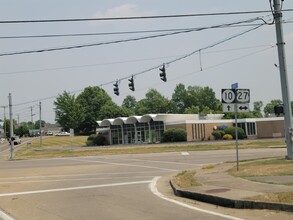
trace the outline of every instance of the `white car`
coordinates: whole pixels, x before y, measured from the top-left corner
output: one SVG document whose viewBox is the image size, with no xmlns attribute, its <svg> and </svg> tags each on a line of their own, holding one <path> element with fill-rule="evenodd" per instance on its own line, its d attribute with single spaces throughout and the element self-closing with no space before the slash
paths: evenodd
<svg viewBox="0 0 293 220">
<path fill-rule="evenodd" d="M 55 135 L 57 136 L 70 136 L 70 133 L 66 132 L 60 132 Z"/>
</svg>

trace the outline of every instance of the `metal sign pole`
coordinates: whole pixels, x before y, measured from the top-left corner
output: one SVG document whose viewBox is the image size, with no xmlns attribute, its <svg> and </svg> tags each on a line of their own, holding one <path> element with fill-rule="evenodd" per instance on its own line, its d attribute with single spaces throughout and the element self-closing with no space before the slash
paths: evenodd
<svg viewBox="0 0 293 220">
<path fill-rule="evenodd" d="M 239 171 L 239 160 L 238 145 L 238 119 L 237 121 L 238 117 L 238 106 L 236 102 L 235 104 L 235 129 L 236 135 L 235 133 L 236 147 L 236 155 L 237 167 L 237 171 Z"/>
</svg>

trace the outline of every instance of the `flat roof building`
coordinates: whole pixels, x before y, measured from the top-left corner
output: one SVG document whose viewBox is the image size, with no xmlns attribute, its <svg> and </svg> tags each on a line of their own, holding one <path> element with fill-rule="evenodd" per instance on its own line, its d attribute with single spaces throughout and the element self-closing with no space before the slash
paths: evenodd
<svg viewBox="0 0 293 220">
<path fill-rule="evenodd" d="M 187 133 L 187 141 L 200 141 L 213 140 L 212 132 L 216 130 L 220 130 L 226 127 L 235 126 L 235 119 L 230 119 L 226 120 L 222 118 L 224 114 L 208 114 L 204 115 L 198 114 L 145 114 L 147 115 L 140 116 L 120 117 L 113 119 L 105 119 L 101 121 L 97 121 L 98 125 L 96 132 L 105 136 L 108 144 L 122 144 L 155 143 L 160 143 L 164 131 L 171 128 L 183 128 Z M 284 137 L 284 118 L 280 117 L 276 118 L 260 118 L 238 119 L 238 127 L 243 128 L 247 137 L 251 139 L 262 138 Z"/>
</svg>

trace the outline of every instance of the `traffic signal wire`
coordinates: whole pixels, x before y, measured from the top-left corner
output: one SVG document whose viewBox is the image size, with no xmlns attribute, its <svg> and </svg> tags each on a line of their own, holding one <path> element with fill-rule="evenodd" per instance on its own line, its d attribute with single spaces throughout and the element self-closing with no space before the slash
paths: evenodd
<svg viewBox="0 0 293 220">
<path fill-rule="evenodd" d="M 182 60 L 195 54 L 200 50 L 202 51 L 203 50 L 209 49 L 231 40 L 233 39 L 241 36 L 257 29 L 267 24 L 264 23 L 262 24 L 257 25 L 259 26 L 254 27 L 239 33 L 231 36 L 220 41 L 200 49 L 193 51 L 190 53 L 178 58 L 164 63 L 168 65 L 178 61 Z M 120 82 L 129 78 L 132 76 L 137 76 L 151 71 L 159 68 L 162 67 L 162 64 L 150 68 L 140 72 L 133 74 L 127 76 L 119 79 L 110 81 L 105 83 L 100 84 L 99 86 L 102 87 L 106 85 L 112 84 L 118 81 Z M 58 96 L 52 96 L 45 98 L 16 104 L 12 105 L 14 106 L 18 106 L 33 103 L 50 99 L 55 98 Z M 70 92 L 72 94 L 83 91 L 82 90 L 81 88 L 80 90 L 78 90 Z"/>
<path fill-rule="evenodd" d="M 113 44 L 124 43 L 133 41 L 137 41 L 151 39 L 168 36 L 175 35 L 197 31 L 201 31 L 214 28 L 224 27 L 228 27 L 234 25 L 247 23 L 251 23 L 260 20 L 265 23 L 261 24 L 262 25 L 266 24 L 265 20 L 262 18 L 257 17 L 257 18 L 250 19 L 242 21 L 234 22 L 225 24 L 215 25 L 207 27 L 198 28 L 172 32 L 170 33 L 164 33 L 156 35 L 145 36 L 141 37 L 133 38 L 103 42 L 84 44 L 69 46 L 62 47 L 48 48 L 32 50 L 21 51 L 2 53 L 1 52 L 0 57 L 7 56 L 26 54 L 38 53 L 65 50 L 78 49 L 88 47 L 107 45 Z M 258 29 L 259 25 L 255 27 Z"/>
<path fill-rule="evenodd" d="M 13 24 L 34 23 L 52 23 L 71 22 L 75 22 L 96 21 L 106 21 L 125 20 L 129 20 L 160 19 L 178 18 L 195 17 L 216 16 L 238 15 L 249 14 L 271 13 L 271 10 L 259 10 L 257 11 L 240 11 L 230 12 L 210 13 L 206 13 L 186 14 L 164 15 L 143 16 L 139 16 L 117 17 L 112 17 L 90 18 L 83 18 L 61 19 L 46 19 L 24 20 L 2 20 L 1 19 L 0 24 Z M 293 9 L 283 9 L 282 12 L 289 12 L 293 11 Z"/>
</svg>

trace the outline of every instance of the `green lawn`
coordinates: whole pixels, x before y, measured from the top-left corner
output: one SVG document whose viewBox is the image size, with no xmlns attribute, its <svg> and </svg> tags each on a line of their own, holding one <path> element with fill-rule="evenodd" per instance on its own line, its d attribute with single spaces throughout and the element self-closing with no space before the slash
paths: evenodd
<svg viewBox="0 0 293 220">
<path fill-rule="evenodd" d="M 36 158 L 61 157 L 72 156 L 87 156 L 117 154 L 128 154 L 147 153 L 170 152 L 195 151 L 208 150 L 214 150 L 235 149 L 235 141 L 214 141 L 200 142 L 168 143 L 156 144 L 134 145 L 122 145 L 86 147 L 87 136 L 73 136 L 75 137 L 63 136 L 59 137 L 54 136 L 44 137 L 42 141 L 42 147 L 40 147 L 40 138 L 35 138 L 31 145 L 27 145 L 25 144 L 18 148 L 15 154 L 15 159 Z M 239 149 L 250 148 L 264 148 L 272 146 L 284 146 L 284 141 L 280 138 L 275 140 L 247 140 L 239 141 Z"/>
</svg>

